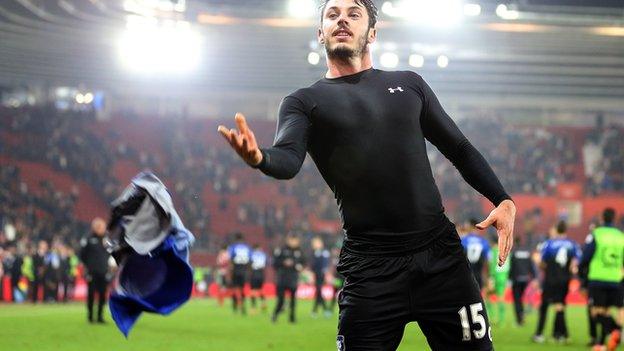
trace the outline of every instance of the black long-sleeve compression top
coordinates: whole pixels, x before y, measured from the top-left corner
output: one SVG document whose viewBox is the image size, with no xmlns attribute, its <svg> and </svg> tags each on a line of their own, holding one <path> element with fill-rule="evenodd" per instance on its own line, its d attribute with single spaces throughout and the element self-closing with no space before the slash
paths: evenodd
<svg viewBox="0 0 624 351">
<path fill-rule="evenodd" d="M 389 72 L 371 68 L 355 74 L 333 79 L 323 78 L 307 88 L 300 89 L 284 98 L 280 107 L 274 146 L 261 149 L 263 161 L 255 167 L 271 177 L 288 180 L 298 174 L 307 151 L 334 194 L 341 214 L 345 236 L 345 247 L 354 251 L 374 253 L 395 253 L 414 250 L 425 246 L 450 224 L 444 213 L 440 195 L 434 180 L 426 151 L 425 138 L 438 148 L 454 165 L 469 184 L 496 205 L 509 197 L 485 159 L 470 143 L 443 109 L 434 93 L 419 75 L 410 71 Z"/>
</svg>

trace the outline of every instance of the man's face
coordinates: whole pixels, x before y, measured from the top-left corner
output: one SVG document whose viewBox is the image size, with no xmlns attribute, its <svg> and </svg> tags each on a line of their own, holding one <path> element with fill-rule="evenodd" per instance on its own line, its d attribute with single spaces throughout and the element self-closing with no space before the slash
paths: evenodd
<svg viewBox="0 0 624 351">
<path fill-rule="evenodd" d="M 42 253 L 46 253 L 48 249 L 48 245 L 47 242 L 43 241 L 40 241 L 38 244 L 38 251 Z"/>
<path fill-rule="evenodd" d="M 368 44 L 375 41 L 376 33 L 376 29 L 373 28 L 369 30 L 369 16 L 365 7 L 354 0 L 331 0 L 327 4 L 322 14 L 322 22 L 318 32 L 318 37 L 319 43 L 325 46 L 328 57 L 347 59 L 354 57 L 359 57 L 364 53 L 368 52 Z"/>
<path fill-rule="evenodd" d="M 292 248 L 295 248 L 299 246 L 299 238 L 295 236 L 289 236 L 291 237 L 287 237 L 287 245 Z"/>
<path fill-rule="evenodd" d="M 321 239 L 319 238 L 313 238 L 312 242 L 311 243 L 313 249 L 315 250 L 319 250 L 323 248 L 323 243 Z"/>
<path fill-rule="evenodd" d="M 95 234 L 99 236 L 103 236 L 106 232 L 106 223 L 103 219 L 99 218 L 97 218 L 93 220 L 92 225 L 92 230 Z"/>
</svg>

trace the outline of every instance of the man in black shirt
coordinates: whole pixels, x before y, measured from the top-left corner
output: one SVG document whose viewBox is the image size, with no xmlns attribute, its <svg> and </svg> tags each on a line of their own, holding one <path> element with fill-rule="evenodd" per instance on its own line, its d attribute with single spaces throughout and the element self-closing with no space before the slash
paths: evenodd
<svg viewBox="0 0 624 351">
<path fill-rule="evenodd" d="M 537 272 L 532 257 L 532 251 L 521 242 L 520 238 L 517 239 L 510 257 L 510 278 L 512 282 L 512 293 L 517 324 L 521 326 L 524 325 L 525 320 L 524 315 L 524 305 L 522 300 L 524 293 L 530 282 L 537 278 Z"/>
<path fill-rule="evenodd" d="M 312 253 L 312 257 L 311 268 L 314 275 L 315 287 L 315 301 L 313 307 L 312 314 L 313 318 L 317 316 L 318 307 L 322 307 L 325 316 L 329 317 L 331 314 L 325 301 L 322 295 L 322 289 L 325 282 L 325 278 L 331 257 L 329 250 L 325 249 L 322 237 L 317 236 L 312 239 L 311 243 L 313 252 Z"/>
<path fill-rule="evenodd" d="M 271 320 L 276 323 L 278 315 L 282 312 L 284 303 L 285 293 L 288 291 L 290 295 L 289 316 L 289 322 L 295 323 L 296 296 L 299 274 L 302 271 L 304 262 L 302 252 L 300 248 L 300 240 L 294 233 L 289 233 L 286 238 L 286 245 L 274 250 L 274 259 L 273 266 L 276 272 L 276 279 L 277 301 L 275 309 Z"/>
<path fill-rule="evenodd" d="M 10 278 L 10 283 L 11 301 L 21 301 L 22 296 L 15 296 L 21 293 L 19 286 L 19 282 L 21 278 L 22 272 L 23 259 L 21 255 L 17 254 L 17 248 L 15 243 L 9 243 L 6 249 L 4 258 L 2 262 L 3 266 L 4 274 Z"/>
<path fill-rule="evenodd" d="M 479 288 L 472 276 L 454 226 L 446 217 L 426 153 L 425 138 L 435 145 L 458 169 L 467 182 L 490 200 L 496 207 L 485 220 L 477 225 L 480 230 L 494 224 L 499 234 L 499 266 L 505 261 L 511 248 L 515 206 L 486 161 L 464 136 L 442 108 L 435 95 L 419 74 L 409 71 L 390 72 L 373 69 L 369 45 L 375 41 L 377 10 L 371 0 L 323 0 L 318 40 L 326 48 L 328 70 L 326 76 L 307 88 L 300 89 L 286 97 L 280 106 L 277 130 L 273 147 L 260 149 L 242 114 L 236 116 L 237 130 L 219 126 L 218 130 L 247 164 L 276 179 L 289 179 L 298 174 L 307 152 L 311 156 L 324 179 L 334 193 L 342 218 L 345 238 L 338 269 L 346 278 L 339 300 L 340 312 L 337 344 L 341 350 L 347 344 L 349 350 L 394 350 L 399 346 L 405 324 L 417 320 L 433 350 L 492 350 L 490 330 Z"/>
<path fill-rule="evenodd" d="M 103 317 L 103 308 L 106 302 L 107 287 L 108 283 L 109 263 L 110 254 L 106 249 L 104 243 L 104 237 L 106 233 L 106 222 L 100 218 L 95 218 L 92 222 L 92 232 L 89 236 L 82 239 L 80 243 L 81 247 L 79 257 L 86 269 L 86 279 L 88 283 L 88 293 L 87 297 L 88 319 L 90 323 L 94 322 L 93 313 L 94 295 L 98 293 L 97 323 L 105 323 Z"/>
<path fill-rule="evenodd" d="M 44 283 L 44 278 L 46 274 L 46 269 L 45 258 L 48 253 L 48 249 L 49 247 L 47 242 L 43 240 L 40 240 L 37 245 L 37 248 L 35 252 L 32 256 L 32 262 L 33 280 L 31 286 L 31 298 L 33 303 L 37 303 L 39 299 L 39 293 L 40 289 L 43 292 L 45 286 Z"/>
</svg>

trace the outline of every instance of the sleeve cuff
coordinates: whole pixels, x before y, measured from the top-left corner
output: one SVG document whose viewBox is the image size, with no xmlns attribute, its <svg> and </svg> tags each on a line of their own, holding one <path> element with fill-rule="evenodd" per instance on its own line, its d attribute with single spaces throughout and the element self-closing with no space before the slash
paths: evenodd
<svg viewBox="0 0 624 351">
<path fill-rule="evenodd" d="M 492 201 L 496 208 L 497 207 L 498 207 L 502 201 L 503 202 L 505 200 L 510 200 L 515 203 L 511 197 L 511 196 L 505 193 L 505 194 L 502 195 L 496 198 L 495 201 Z"/>
<path fill-rule="evenodd" d="M 264 167 L 266 165 L 268 156 L 267 157 L 267 153 L 262 149 L 260 149 L 262 155 L 262 159 L 260 163 L 256 165 L 249 165 L 253 168 L 256 169 L 260 169 Z"/>
</svg>

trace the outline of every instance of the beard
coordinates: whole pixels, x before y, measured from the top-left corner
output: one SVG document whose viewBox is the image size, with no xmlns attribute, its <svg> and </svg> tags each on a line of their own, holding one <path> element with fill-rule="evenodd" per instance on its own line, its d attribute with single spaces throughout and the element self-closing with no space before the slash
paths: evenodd
<svg viewBox="0 0 624 351">
<path fill-rule="evenodd" d="M 326 53 L 329 58 L 334 59 L 346 61 L 352 58 L 360 56 L 368 51 L 367 40 L 370 29 L 367 29 L 366 33 L 362 36 L 357 39 L 356 46 L 354 49 L 345 45 L 347 44 L 339 43 L 332 48 L 326 43 L 325 46 Z M 330 41 L 326 40 L 325 42 L 327 43 Z"/>
</svg>

